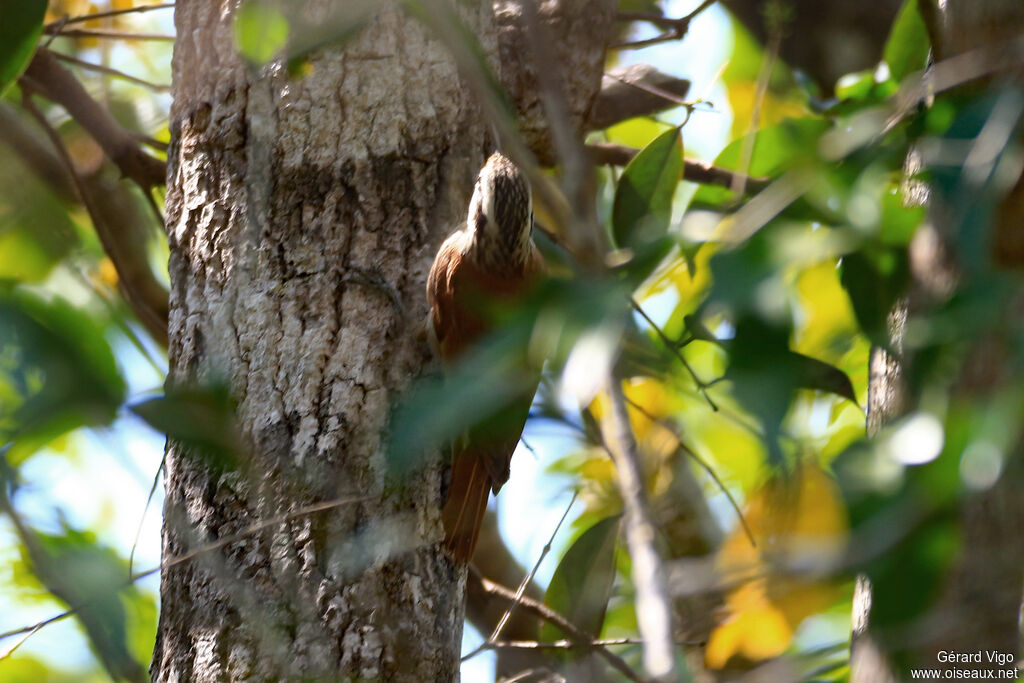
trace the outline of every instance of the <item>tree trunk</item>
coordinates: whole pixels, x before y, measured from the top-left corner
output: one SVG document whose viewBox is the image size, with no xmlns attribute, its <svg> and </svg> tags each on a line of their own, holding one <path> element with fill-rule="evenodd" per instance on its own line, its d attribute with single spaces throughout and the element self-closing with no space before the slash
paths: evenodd
<svg viewBox="0 0 1024 683">
<path fill-rule="evenodd" d="M 400 482 L 388 476 L 385 433 L 390 406 L 428 359 L 418 335 L 425 312 L 423 283 L 437 243 L 463 218 L 474 176 L 494 143 L 448 51 L 397 6 L 383 6 L 353 43 L 315 53 L 305 78 L 290 78 L 279 63 L 249 71 L 234 51 L 232 30 L 235 0 L 178 0 L 167 205 L 171 287 L 169 386 L 224 379 L 231 388 L 243 449 L 241 466 L 224 472 L 174 440 L 167 446 L 164 562 L 270 519 L 288 518 L 163 572 L 162 609 L 152 671 L 154 680 L 292 679 L 451 680 L 458 675 L 465 573 L 453 567 L 439 548 L 440 466 L 431 462 Z M 484 3 L 452 2 L 492 56 L 496 51 L 493 11 Z M 310 20 L 324 19 L 338 4 L 325 0 L 304 6 Z M 361 501 L 306 514 L 304 507 L 354 496 Z"/>
</svg>

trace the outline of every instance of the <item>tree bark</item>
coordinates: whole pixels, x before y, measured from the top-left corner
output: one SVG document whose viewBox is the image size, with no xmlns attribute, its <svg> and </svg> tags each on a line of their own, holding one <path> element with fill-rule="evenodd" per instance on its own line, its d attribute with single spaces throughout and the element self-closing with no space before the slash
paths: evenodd
<svg viewBox="0 0 1024 683">
<path fill-rule="evenodd" d="M 293 80 L 278 62 L 255 72 L 245 67 L 232 46 L 233 0 L 178 0 L 167 205 L 171 286 L 169 385 L 225 379 L 237 404 L 237 423 L 245 446 L 241 467 L 224 473 L 178 442 L 170 441 L 166 452 L 165 561 L 266 520 L 292 514 L 289 519 L 163 572 L 162 609 L 152 671 L 154 680 L 292 679 L 451 680 L 458 674 L 465 572 L 454 567 L 439 548 L 440 465 L 430 462 L 400 481 L 390 476 L 385 437 L 389 408 L 428 359 L 418 334 L 426 310 L 422 286 L 436 245 L 463 217 L 474 175 L 494 143 L 447 50 L 396 5 L 384 5 L 346 49 L 330 48 L 311 56 L 311 74 Z M 492 56 L 496 50 L 493 12 L 485 3 L 452 2 Z M 301 514 L 302 507 L 355 495 L 362 501 L 313 514 Z M 334 2 L 305 3 L 309 21 L 326 18 Z"/>
</svg>

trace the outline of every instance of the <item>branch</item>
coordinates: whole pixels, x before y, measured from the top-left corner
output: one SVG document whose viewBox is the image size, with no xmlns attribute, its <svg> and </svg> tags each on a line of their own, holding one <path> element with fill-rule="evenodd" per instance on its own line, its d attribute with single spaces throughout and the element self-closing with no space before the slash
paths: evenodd
<svg viewBox="0 0 1024 683">
<path fill-rule="evenodd" d="M 596 641 L 587 633 L 570 622 L 564 617 L 543 603 L 521 595 L 517 601 L 515 592 L 506 587 L 488 580 L 483 577 L 479 577 L 483 588 L 488 594 L 496 596 L 511 602 L 515 602 L 521 607 L 557 627 L 567 635 L 570 641 L 588 652 L 595 653 L 603 658 L 614 668 L 631 680 L 637 683 L 642 683 L 643 679 L 620 657 L 601 646 L 595 645 Z"/>
<path fill-rule="evenodd" d="M 167 34 L 137 33 L 106 29 L 64 29 L 59 26 L 49 25 L 44 28 L 44 32 L 48 34 L 63 37 L 81 37 L 104 38 L 123 40 L 144 40 L 173 42 L 176 36 Z"/>
<path fill-rule="evenodd" d="M 667 682 L 676 678 L 671 606 L 662 560 L 654 546 L 656 530 L 648 510 L 644 484 L 635 438 L 631 430 L 624 394 L 619 380 L 609 371 L 605 386 L 611 403 L 610 417 L 614 433 L 610 451 L 616 466 L 617 479 L 624 506 L 624 531 L 631 561 L 633 583 L 636 591 L 635 610 L 639 631 L 644 640 L 643 655 L 645 670 L 652 679 Z"/>
<path fill-rule="evenodd" d="M 919 0 L 918 5 L 918 10 L 925 25 L 927 34 L 932 48 L 932 57 L 933 61 L 938 61 L 944 58 L 945 54 L 942 26 L 942 17 L 937 0 Z"/>
<path fill-rule="evenodd" d="M 600 239 L 601 231 L 596 229 L 594 169 L 588 162 L 584 147 L 571 118 L 569 104 L 562 86 L 565 80 L 559 67 L 558 55 L 553 48 L 554 34 L 540 19 L 538 11 L 533 0 L 522 3 L 522 22 L 536 77 L 540 102 L 557 156 L 562 165 L 561 184 L 571 209 L 569 219 L 563 227 L 564 233 L 583 259 L 583 263 L 591 263 L 599 259 L 598 255 L 603 249 Z"/>
<path fill-rule="evenodd" d="M 649 39 L 631 42 L 624 42 L 610 45 L 609 48 L 626 49 L 637 49 L 663 42 L 682 39 L 688 32 L 691 21 L 698 15 L 713 4 L 717 0 L 705 0 L 701 5 L 684 17 L 673 19 L 656 14 L 637 12 L 620 12 L 615 17 L 621 21 L 644 21 L 668 30 L 659 36 Z"/>
<path fill-rule="evenodd" d="M 25 90 L 23 99 L 25 108 L 35 119 L 49 139 L 72 182 L 72 187 L 88 213 L 105 252 L 111 260 L 118 274 L 119 286 L 131 308 L 142 324 L 156 341 L 166 348 L 169 307 L 167 291 L 155 277 L 147 262 L 141 230 L 133 230 L 140 220 L 120 222 L 125 215 L 130 215 L 132 202 L 123 193 L 109 190 L 92 192 L 78 173 L 61 137 L 31 100 L 30 90 Z"/>
<path fill-rule="evenodd" d="M 532 650 L 555 649 L 571 649 L 580 647 L 580 643 L 570 640 L 559 640 L 550 642 L 530 641 L 499 641 L 492 643 L 489 647 L 496 650 L 505 649 L 521 649 Z M 591 646 L 600 647 L 643 644 L 642 640 L 634 638 L 617 638 L 613 639 L 600 639 L 591 641 Z M 701 645 L 701 641 L 692 641 L 684 644 Z"/>
<path fill-rule="evenodd" d="M 738 173 L 698 160 L 684 159 L 683 179 L 694 183 L 715 185 L 730 188 L 738 181 Z M 613 143 L 593 143 L 586 146 L 595 164 L 603 165 L 626 166 L 640 150 L 626 146 Z M 745 188 L 749 194 L 755 194 L 766 188 L 770 183 L 770 178 L 754 177 L 748 176 L 745 181 Z"/>
<path fill-rule="evenodd" d="M 691 85 L 690 81 L 666 74 L 647 64 L 636 64 L 627 67 L 609 70 L 602 77 L 601 88 L 588 113 L 585 129 L 589 131 L 602 130 L 617 123 L 639 116 L 650 115 L 683 104 L 683 100 Z"/>
<path fill-rule="evenodd" d="M 154 187 L 165 184 L 166 166 L 164 162 L 143 152 L 135 138 L 123 129 L 106 108 L 93 99 L 73 74 L 60 64 L 52 52 L 44 48 L 39 48 L 21 79 L 22 83 L 50 100 L 63 106 L 68 112 L 97 142 L 108 156 L 120 169 L 123 174 L 135 182 L 147 193 Z"/>
<path fill-rule="evenodd" d="M 489 509 L 485 515 L 473 563 L 478 572 L 468 572 L 466 589 L 466 618 L 480 634 L 489 634 L 505 612 L 508 602 L 485 592 L 479 577 L 486 576 L 498 584 L 511 586 L 518 585 L 527 572 L 508 549 L 498 531 L 496 515 Z M 510 676 L 527 668 L 550 665 L 550 661 L 536 652 L 509 650 L 501 650 L 497 652 L 496 676 Z M 505 636 L 513 640 L 537 640 L 540 622 L 534 615 L 517 609 L 505 627 Z M 543 590 L 534 583 L 527 587 L 525 595 L 536 600 L 543 600 Z"/>
</svg>

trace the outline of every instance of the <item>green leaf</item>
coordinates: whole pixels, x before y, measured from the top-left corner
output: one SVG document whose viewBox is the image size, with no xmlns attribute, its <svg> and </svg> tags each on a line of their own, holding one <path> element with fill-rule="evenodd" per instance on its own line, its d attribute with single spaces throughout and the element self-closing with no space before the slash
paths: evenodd
<svg viewBox="0 0 1024 683">
<path fill-rule="evenodd" d="M 0 97 L 11 84 L 22 74 L 34 54 L 38 40 L 42 32 L 45 13 L 47 6 L 46 0 L 0 0 Z"/>
<path fill-rule="evenodd" d="M 926 215 L 925 206 L 907 206 L 902 193 L 896 188 L 887 188 L 884 192 L 881 199 L 881 215 L 879 237 L 883 244 L 902 247 L 909 244 Z"/>
<path fill-rule="evenodd" d="M 776 177 L 799 163 L 816 159 L 819 138 L 831 125 L 819 116 L 796 119 L 788 119 L 776 125 L 765 128 L 754 133 L 753 149 L 748 172 L 752 177 Z M 716 207 L 733 200 L 733 193 L 727 188 L 702 184 L 692 200 L 692 205 Z M 732 142 L 723 149 L 714 162 L 717 167 L 740 171 L 744 149 L 750 136 L 744 136 Z"/>
<path fill-rule="evenodd" d="M 234 25 L 235 42 L 239 52 L 246 60 L 258 65 L 263 64 L 274 58 L 286 44 L 290 33 L 290 24 L 280 9 L 272 4 L 255 0 L 251 0 L 241 6 L 236 13 Z"/>
<path fill-rule="evenodd" d="M 906 0 L 903 5 L 894 23 L 884 49 L 884 60 L 888 65 L 892 78 L 898 82 L 903 80 L 907 75 L 926 67 L 930 47 L 930 43 L 926 27 L 919 11 L 917 0 Z"/>
<path fill-rule="evenodd" d="M 545 603 L 573 624 L 595 637 L 600 636 L 615 576 L 615 549 L 620 517 L 616 516 L 599 521 L 583 533 L 570 547 L 554 572 L 545 597 Z M 558 628 L 545 622 L 541 628 L 541 640 L 557 640 L 567 637 Z"/>
<path fill-rule="evenodd" d="M 612 212 L 612 231 L 615 244 L 620 247 L 630 246 L 652 242 L 665 234 L 671 218 L 672 202 L 683 168 L 681 135 L 679 129 L 673 128 L 657 136 L 633 158 L 625 169 L 617 187 Z"/>
<path fill-rule="evenodd" d="M 611 271 L 623 278 L 627 288 L 632 291 L 644 283 L 665 259 L 678 243 L 667 235 L 648 243 L 637 245 L 631 258 L 626 262 L 616 266 Z"/>
<path fill-rule="evenodd" d="M 26 529 L 24 549 L 36 577 L 51 593 L 76 611 L 75 616 L 84 628 L 94 652 L 114 680 L 140 681 L 145 679 L 144 669 L 133 656 L 128 645 L 128 621 L 121 593 L 136 594 L 135 587 L 124 585 L 128 574 L 127 565 L 113 550 L 97 542 L 94 533 L 76 530 L 65 524 L 61 534 L 53 535 Z"/>
<path fill-rule="evenodd" d="M 858 72 L 850 73 L 843 76 L 837 81 L 835 89 L 835 96 L 841 100 L 854 99 L 863 99 L 870 94 L 875 84 L 874 74 L 874 70 L 865 70 Z"/>
<path fill-rule="evenodd" d="M 791 359 L 788 364 L 795 370 L 798 387 L 833 393 L 856 403 L 856 398 L 852 384 L 849 378 L 845 373 L 834 366 L 818 359 L 795 352 L 790 352 Z"/>
<path fill-rule="evenodd" d="M 106 424 L 113 419 L 124 398 L 125 386 L 102 328 L 90 317 L 59 299 L 45 300 L 18 289 L 0 290 L 0 377 L 12 389 L 0 402 L 0 438 L 14 443 L 8 457 L 15 465 L 36 449 L 63 433 L 80 426 Z"/>
<path fill-rule="evenodd" d="M 140 417 L 156 430 L 192 449 L 210 465 L 221 471 L 233 470 L 238 464 L 242 452 L 240 439 L 235 422 L 235 404 L 225 383 L 206 386 L 168 389 L 167 393 L 132 405 L 129 409 Z"/>
</svg>

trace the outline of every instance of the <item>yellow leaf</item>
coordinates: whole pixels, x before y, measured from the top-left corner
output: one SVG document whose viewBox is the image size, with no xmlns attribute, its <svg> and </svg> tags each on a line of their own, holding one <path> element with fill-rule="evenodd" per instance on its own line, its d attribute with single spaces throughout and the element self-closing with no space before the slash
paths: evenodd
<svg viewBox="0 0 1024 683">
<path fill-rule="evenodd" d="M 627 407 L 636 438 L 639 442 L 645 440 L 657 425 L 657 421 L 667 417 L 669 413 L 669 402 L 666 391 L 662 384 L 653 379 L 645 377 L 638 377 L 624 384 L 624 394 L 628 400 Z"/>
<path fill-rule="evenodd" d="M 848 520 L 833 478 L 816 465 L 804 464 L 794 476 L 773 478 L 749 498 L 744 517 L 758 544 L 753 546 L 742 528 L 735 529 L 720 547 L 716 561 L 720 576 L 726 584 L 737 584 L 726 596 L 726 617 L 712 632 L 706 656 L 708 667 L 721 669 L 735 655 L 755 662 L 777 656 L 788 648 L 793 632 L 805 618 L 826 608 L 839 597 L 838 589 L 827 581 L 812 581 L 773 571 L 775 566 L 826 566 L 843 552 L 847 538 Z"/>
<path fill-rule="evenodd" d="M 118 281 L 118 275 L 115 266 L 108 257 L 104 257 L 100 262 L 97 269 L 96 278 L 98 282 L 112 289 L 116 289 Z"/>
<path fill-rule="evenodd" d="M 763 581 L 753 581 L 742 586 L 727 598 L 728 605 L 733 615 L 711 632 L 705 654 L 705 664 L 712 669 L 722 669 L 736 655 L 755 662 L 779 656 L 788 648 L 793 632 L 790 623 L 780 611 L 768 601 L 764 593 Z"/>
<path fill-rule="evenodd" d="M 787 118 L 797 118 L 806 116 L 811 113 L 805 104 L 795 92 L 788 94 L 773 93 L 770 88 L 763 99 L 758 118 L 758 128 L 764 128 L 777 124 Z M 732 137 L 737 138 L 747 133 L 752 118 L 758 84 L 754 79 L 730 82 L 728 89 L 729 104 L 733 114 L 733 122 Z"/>
<path fill-rule="evenodd" d="M 831 346 L 836 339 L 847 338 L 857 332 L 857 325 L 848 296 L 840 283 L 835 261 L 830 259 L 804 270 L 799 276 L 796 283 L 799 304 L 803 313 L 799 326 L 795 333 L 795 351 L 834 362 L 838 359 Z"/>
</svg>

